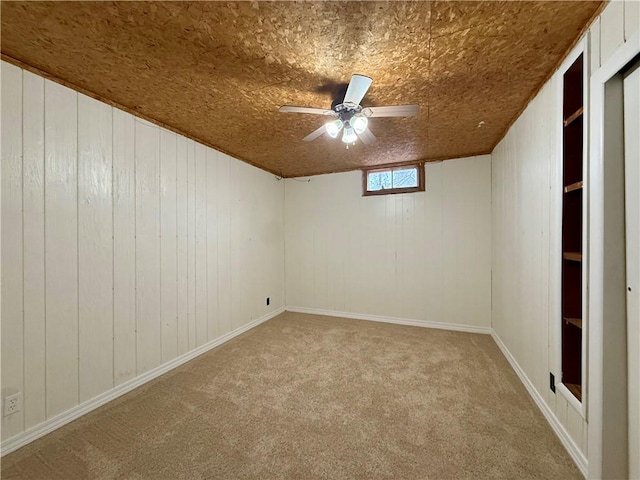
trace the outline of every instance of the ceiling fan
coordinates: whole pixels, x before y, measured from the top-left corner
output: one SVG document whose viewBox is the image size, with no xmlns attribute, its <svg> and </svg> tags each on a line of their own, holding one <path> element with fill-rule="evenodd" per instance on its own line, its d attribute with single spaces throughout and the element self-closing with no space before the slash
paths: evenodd
<svg viewBox="0 0 640 480">
<path fill-rule="evenodd" d="M 303 141 L 312 141 L 326 133 L 333 138 L 337 138 L 338 134 L 343 130 L 342 141 L 347 145 L 355 143 L 358 138 L 365 144 L 371 144 L 377 139 L 368 127 L 368 119 L 372 117 L 398 117 L 417 116 L 419 105 L 404 105 L 373 107 L 362 107 L 360 103 L 371 85 L 373 80 L 365 75 L 353 74 L 342 102 L 337 104 L 330 109 L 326 109 L 285 105 L 280 107 L 279 112 L 316 114 L 332 117 L 332 119 L 305 137 Z"/>
</svg>

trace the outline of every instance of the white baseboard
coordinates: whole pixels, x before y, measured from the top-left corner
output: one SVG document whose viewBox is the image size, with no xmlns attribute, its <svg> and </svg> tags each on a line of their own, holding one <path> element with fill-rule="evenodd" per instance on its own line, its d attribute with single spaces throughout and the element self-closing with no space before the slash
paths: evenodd
<svg viewBox="0 0 640 480">
<path fill-rule="evenodd" d="M 303 307 L 294 307 L 286 306 L 285 311 L 336 317 L 396 324 L 448 330 L 474 333 L 491 334 L 493 330 L 489 327 L 482 327 L 459 324 L 453 324 L 420 320 L 364 314 L 334 311 Z"/>
<path fill-rule="evenodd" d="M 251 329 L 285 311 L 284 306 L 230 332 L 153 369 L 146 372 L 124 383 L 70 409 L 3 442 L 0 446 L 0 457 L 18 449 L 35 440 L 61 427 L 107 403 L 173 369 Z"/>
<path fill-rule="evenodd" d="M 586 458 L 580 450 L 567 431 L 541 396 L 506 346 L 494 330 L 491 335 L 498 346 L 514 370 L 532 398 L 560 440 L 563 445 L 586 479 L 588 476 L 588 463 Z"/>
</svg>

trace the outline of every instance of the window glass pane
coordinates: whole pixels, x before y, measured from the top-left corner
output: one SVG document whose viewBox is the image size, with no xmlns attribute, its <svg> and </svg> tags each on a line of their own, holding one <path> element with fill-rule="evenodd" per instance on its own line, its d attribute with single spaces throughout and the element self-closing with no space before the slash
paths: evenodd
<svg viewBox="0 0 640 480">
<path fill-rule="evenodd" d="M 418 173 L 417 168 L 413 167 L 408 169 L 396 170 L 393 171 L 393 181 L 392 179 L 393 188 L 410 188 L 418 186 Z"/>
<path fill-rule="evenodd" d="M 381 172 L 372 172 L 368 173 L 367 182 L 367 191 L 377 191 L 383 189 L 388 189 L 392 188 L 392 175 L 390 171 L 385 171 Z"/>
</svg>

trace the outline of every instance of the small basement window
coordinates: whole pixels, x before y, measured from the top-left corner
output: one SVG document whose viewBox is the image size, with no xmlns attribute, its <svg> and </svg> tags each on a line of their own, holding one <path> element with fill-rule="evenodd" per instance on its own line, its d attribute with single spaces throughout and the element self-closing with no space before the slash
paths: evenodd
<svg viewBox="0 0 640 480">
<path fill-rule="evenodd" d="M 425 191 L 425 182 L 424 167 L 421 163 L 416 165 L 407 165 L 391 167 L 363 170 L 363 196 L 382 195 Z"/>
</svg>

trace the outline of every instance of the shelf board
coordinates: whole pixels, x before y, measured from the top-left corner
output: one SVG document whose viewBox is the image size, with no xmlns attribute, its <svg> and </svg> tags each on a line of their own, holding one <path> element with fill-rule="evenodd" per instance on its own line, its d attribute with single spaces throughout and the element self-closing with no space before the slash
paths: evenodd
<svg viewBox="0 0 640 480">
<path fill-rule="evenodd" d="M 564 187 L 564 193 L 568 193 L 573 191 L 582 189 L 583 187 L 583 181 L 579 181 L 571 184 Z"/>
<path fill-rule="evenodd" d="M 582 262 L 582 254 L 577 252 L 564 252 L 562 257 L 566 260 L 578 262 Z"/>
<path fill-rule="evenodd" d="M 563 319 L 564 321 L 577 327 L 578 328 L 582 329 L 582 319 L 580 318 L 563 317 Z"/>
<path fill-rule="evenodd" d="M 581 386 L 581 385 L 566 383 L 564 384 L 571 393 L 580 401 L 582 401 Z"/>
<path fill-rule="evenodd" d="M 582 115 L 584 111 L 584 107 L 583 106 L 579 108 L 579 109 L 564 120 L 564 125 L 565 127 L 569 125 Z"/>
</svg>

